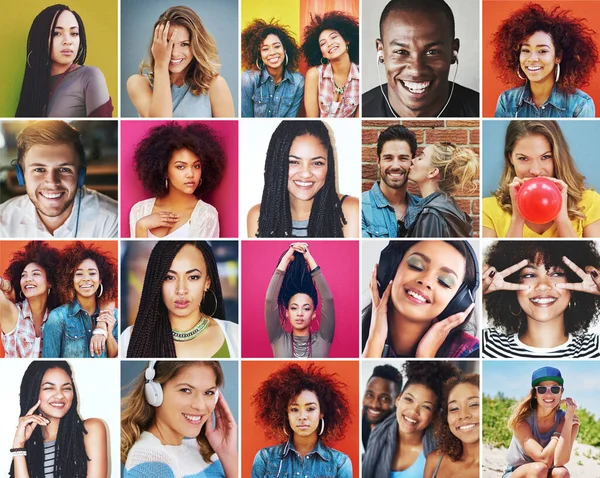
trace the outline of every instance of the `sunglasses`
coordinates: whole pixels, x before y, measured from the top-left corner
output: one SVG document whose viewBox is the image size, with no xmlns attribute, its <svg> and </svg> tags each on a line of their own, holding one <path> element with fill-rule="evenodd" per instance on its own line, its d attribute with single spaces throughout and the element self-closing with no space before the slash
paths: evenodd
<svg viewBox="0 0 600 478">
<path fill-rule="evenodd" d="M 537 386 L 533 388 L 535 388 L 538 394 L 542 395 L 546 393 L 549 389 L 552 394 L 558 394 L 562 391 L 562 387 L 558 386 L 553 386 L 549 387 L 545 386 Z"/>
</svg>

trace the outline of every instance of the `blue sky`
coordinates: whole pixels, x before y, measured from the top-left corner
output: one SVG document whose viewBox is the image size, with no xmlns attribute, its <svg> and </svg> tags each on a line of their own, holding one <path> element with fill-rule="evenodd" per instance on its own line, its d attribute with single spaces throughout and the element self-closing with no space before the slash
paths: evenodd
<svg viewBox="0 0 600 478">
<path fill-rule="evenodd" d="M 533 371 L 543 366 L 552 366 L 560 370 L 564 381 L 565 390 L 562 397 L 572 397 L 577 402 L 578 406 L 586 409 L 595 415 L 596 419 L 600 419 L 600 362 L 596 361 L 571 360 L 567 361 L 552 360 L 544 361 L 524 361 L 512 360 L 508 361 L 484 360 L 483 365 L 483 394 L 494 396 L 499 392 L 503 392 L 505 396 L 517 399 L 524 397 L 531 388 L 531 376 Z"/>
</svg>

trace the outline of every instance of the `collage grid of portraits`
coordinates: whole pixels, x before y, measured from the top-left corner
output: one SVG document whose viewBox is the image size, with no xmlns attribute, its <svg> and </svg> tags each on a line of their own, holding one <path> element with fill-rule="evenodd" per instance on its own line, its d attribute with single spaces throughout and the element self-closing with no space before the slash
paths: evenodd
<svg viewBox="0 0 600 478">
<path fill-rule="evenodd" d="M 0 374 L 3 380 L 0 470 L 10 476 L 329 477 L 600 477 L 600 408 L 597 401 L 600 349 L 600 176 L 593 153 L 600 128 L 593 100 L 600 97 L 600 1 L 400 0 L 190 0 L 182 4 L 160 0 L 69 1 L 68 8 L 34 0 L 25 7 L 10 5 L 1 23 L 10 40 L 0 63 Z"/>
</svg>

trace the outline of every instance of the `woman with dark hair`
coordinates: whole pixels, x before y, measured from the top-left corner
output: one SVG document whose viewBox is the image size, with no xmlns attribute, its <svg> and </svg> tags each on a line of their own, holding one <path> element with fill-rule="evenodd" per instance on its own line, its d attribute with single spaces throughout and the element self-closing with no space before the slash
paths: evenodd
<svg viewBox="0 0 600 478">
<path fill-rule="evenodd" d="M 84 65 L 87 52 L 87 46 L 85 30 L 81 17 L 66 5 L 56 4 L 44 9 L 34 20 L 30 29 L 27 42 L 27 55 L 25 71 L 20 98 L 16 113 L 16 117 L 111 117 L 113 108 L 104 76 L 98 68 Z"/>
<path fill-rule="evenodd" d="M 435 436 L 439 447 L 437 451 L 427 457 L 423 478 L 438 478 L 456 476 L 463 478 L 479 478 L 480 474 L 479 453 L 479 439 L 480 393 L 479 374 L 472 373 L 453 377 L 444 383 L 442 391 L 441 409 L 438 417 L 435 421 Z"/>
<path fill-rule="evenodd" d="M 336 190 L 334 153 L 329 130 L 322 121 L 287 120 L 280 123 L 271 137 L 266 157 L 264 173 L 264 186 L 261 203 L 252 207 L 247 215 L 248 237 L 359 237 L 358 215 L 359 209 L 357 198 L 339 195 Z"/>
<path fill-rule="evenodd" d="M 109 358 L 118 356 L 118 311 L 114 306 L 118 291 L 118 274 L 117 263 L 110 253 L 103 252 L 93 245 L 86 246 L 78 240 L 63 250 L 57 277 L 58 287 L 62 305 L 51 312 L 45 327 L 42 354 L 43 358 L 84 358 L 88 357 Z"/>
<path fill-rule="evenodd" d="M 31 362 L 24 374 L 20 389 L 20 416 L 11 451 L 13 457 L 9 477 L 14 478 L 42 478 L 48 476 L 57 476 L 79 478 L 108 476 L 108 458 L 107 431 L 103 422 L 97 418 L 82 419 L 78 412 L 78 396 L 71 368 L 66 361 L 38 361 Z"/>
<path fill-rule="evenodd" d="M 304 78 L 298 71 L 299 49 L 293 33 L 288 26 L 282 25 L 274 19 L 267 21 L 260 19 L 253 19 L 242 32 L 242 65 L 245 70 L 242 75 L 242 117 L 296 117 L 301 103 L 304 91 Z"/>
<path fill-rule="evenodd" d="M 579 89 L 589 84 L 598 62 L 598 49 L 596 45 L 595 32 L 588 27 L 586 18 L 574 18 L 571 11 L 555 7 L 551 10 L 545 10 L 540 4 L 530 3 L 512 13 L 500 26 L 493 37 L 494 53 L 494 63 L 502 80 L 507 84 L 520 84 L 515 88 L 505 91 L 499 96 L 495 117 L 594 117 L 595 110 L 592 98 Z"/>
<path fill-rule="evenodd" d="M 479 340 L 466 331 L 475 331 L 476 325 L 469 322 L 474 306 L 475 294 L 479 284 L 477 274 L 477 258 L 469 243 L 461 241 L 391 241 L 381 252 L 379 264 L 375 264 L 370 280 L 371 302 L 362 312 L 363 358 L 393 357 L 414 357 L 421 358 L 444 357 L 476 357 L 479 353 Z"/>
<path fill-rule="evenodd" d="M 586 188 L 584 182 L 585 178 L 578 170 L 565 138 L 558 123 L 553 120 L 514 120 L 509 122 L 506 132 L 504 154 L 504 166 L 497 190 L 493 192 L 493 197 L 482 198 L 482 231 L 484 237 L 526 237 L 539 239 L 554 237 L 600 237 L 600 195 L 595 191 Z M 543 176 L 556 184 L 562 195 L 562 207 L 554 220 L 544 224 L 536 224 L 527 220 L 522 216 L 517 203 L 517 193 L 527 180 Z"/>
<path fill-rule="evenodd" d="M 8 280 L 0 277 L 0 333 L 6 356 L 12 358 L 16 357 L 37 358 L 41 357 L 44 327 L 48 318 L 48 313 L 59 304 L 57 287 L 56 272 L 60 259 L 59 251 L 44 241 L 31 241 L 21 250 L 14 253 L 5 274 Z"/>
<path fill-rule="evenodd" d="M 426 460 L 430 453 L 436 448 L 433 433 L 433 423 L 442 405 L 442 390 L 444 382 L 461 373 L 454 363 L 439 361 L 407 361 L 402 367 L 407 380 L 395 403 L 396 413 L 389 416 L 372 431 L 362 463 L 362 478 L 394 477 L 414 478 L 423 476 Z"/>
<path fill-rule="evenodd" d="M 360 90 L 359 55 L 359 25 L 357 19 L 343 12 L 337 11 L 333 11 L 320 15 L 311 16 L 311 22 L 304 28 L 304 41 L 301 48 L 310 68 L 306 74 L 306 86 L 304 98 L 306 113 L 307 117 L 358 117 L 359 113 Z"/>
<path fill-rule="evenodd" d="M 205 28 L 196 12 L 185 6 L 174 6 L 165 11 L 154 24 L 153 33 L 149 55 L 150 61 L 144 60 L 139 68 L 139 73 L 131 76 L 127 81 L 127 91 L 131 101 L 141 117 L 234 117 L 233 99 L 225 79 L 219 75 L 220 63 L 215 40 Z"/>
<path fill-rule="evenodd" d="M 237 426 L 224 396 L 220 391 L 224 383 L 224 376 L 220 363 L 215 361 L 151 361 L 145 372 L 132 384 L 128 393 L 122 400 L 121 429 L 121 462 L 125 465 L 124 478 L 171 477 L 191 477 L 238 478 Z M 216 419 L 213 426 L 213 411 Z"/>
<path fill-rule="evenodd" d="M 482 275 L 483 298 L 489 321 L 495 328 L 483 329 L 483 356 L 489 358 L 525 357 L 542 358 L 564 358 L 568 357 L 585 358 L 600 357 L 600 337 L 587 331 L 597 320 L 600 308 L 600 255 L 594 241 L 571 241 L 565 242 L 543 241 L 522 241 L 514 242 L 498 241 L 489 248 L 486 259 L 487 268 Z"/>
<path fill-rule="evenodd" d="M 267 330 L 275 358 L 327 358 L 333 341 L 335 325 L 335 312 L 332 293 L 320 268 L 312 256 L 307 243 L 293 243 L 282 256 L 268 286 L 265 302 L 265 318 Z M 318 294 L 322 300 L 320 324 L 316 331 L 311 330 L 312 323 L 316 319 L 319 300 Z M 291 328 L 291 333 L 285 330 Z"/>
<path fill-rule="evenodd" d="M 173 238 L 219 237 L 218 211 L 200 198 L 218 187 L 223 176 L 225 167 L 225 154 L 218 137 L 210 127 L 196 123 L 184 127 L 174 122 L 152 128 L 144 139 L 137 145 L 134 155 L 135 169 L 146 190 L 156 197 L 137 202 L 130 211 L 130 237 Z"/>
<path fill-rule="evenodd" d="M 121 336 L 122 347 L 128 358 L 158 357 L 163 358 L 196 358 L 200 357 L 233 358 L 238 357 L 238 324 L 226 320 L 221 284 L 216 261 L 212 248 L 206 241 L 160 241 L 153 249 L 148 261 L 136 323 L 124 330 Z"/>
<path fill-rule="evenodd" d="M 342 439 L 349 422 L 348 418 L 352 412 L 345 392 L 346 385 L 338 380 L 335 373 L 329 374 L 323 368 L 311 363 L 306 366 L 291 363 L 270 374 L 252 397 L 256 412 L 256 421 L 264 431 L 266 438 L 278 440 L 280 444 L 262 449 L 256 454 L 252 468 L 252 478 L 265 478 L 277 475 L 292 476 L 299 465 L 310 476 L 324 476 L 340 478 L 352 478 L 352 463 L 347 455 L 330 447 L 331 443 Z"/>
</svg>

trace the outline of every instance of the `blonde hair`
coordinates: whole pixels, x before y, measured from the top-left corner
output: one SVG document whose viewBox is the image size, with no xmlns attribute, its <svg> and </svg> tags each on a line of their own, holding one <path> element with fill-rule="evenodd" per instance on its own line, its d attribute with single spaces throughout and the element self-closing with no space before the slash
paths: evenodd
<svg viewBox="0 0 600 478">
<path fill-rule="evenodd" d="M 538 405 L 536 397 L 536 389 L 532 387 L 528 396 L 524 398 L 513 406 L 511 410 L 511 414 L 508 420 L 508 428 L 514 432 L 516 428 L 521 422 L 525 421 L 527 417 L 536 412 Z M 553 412 L 554 414 L 558 410 L 559 406 L 558 404 Z"/>
<path fill-rule="evenodd" d="M 146 383 L 144 371 L 133 384 L 131 390 L 123 399 L 121 403 L 121 463 L 125 463 L 129 452 L 132 447 L 139 439 L 143 431 L 147 431 L 154 422 L 156 414 L 156 408 L 148 404 L 145 398 L 144 388 Z M 216 375 L 216 386 L 220 388 L 223 384 L 224 378 L 222 369 L 218 361 L 157 361 L 154 367 L 155 371 L 154 381 L 161 386 L 178 375 L 186 368 L 197 365 L 209 367 Z M 204 425 L 196 439 L 200 448 L 200 453 L 205 462 L 210 463 L 210 457 L 215 454 L 206 437 Z"/>
<path fill-rule="evenodd" d="M 174 6 L 165 11 L 154 24 L 153 33 L 158 25 L 170 22 L 170 26 L 181 26 L 186 28 L 190 35 L 190 47 L 194 58 L 190 64 L 186 73 L 185 81 L 195 96 L 208 93 L 210 83 L 219 73 L 220 66 L 217 47 L 214 39 L 204 27 L 198 15 L 191 8 L 184 6 Z M 139 74 L 147 74 L 152 85 L 154 81 L 154 73 L 155 61 L 151 51 L 153 40 L 151 40 L 149 53 L 150 63 L 145 60 L 140 64 Z"/>
<path fill-rule="evenodd" d="M 510 196 L 509 186 L 516 174 L 514 167 L 510 161 L 511 156 L 518 141 L 527 136 L 534 135 L 541 135 L 546 138 L 552 149 L 555 177 L 567 183 L 568 193 L 567 206 L 569 218 L 573 220 L 577 218 L 582 220 L 586 217 L 580 209 L 579 204 L 586 188 L 584 184 L 585 177 L 577 169 L 573 158 L 570 153 L 569 148 L 558 123 L 554 120 L 521 120 L 517 121 L 513 120 L 508 125 L 505 138 L 504 167 L 499 182 L 498 189 L 493 193 L 502 209 L 512 215 L 512 206 Z"/>
<path fill-rule="evenodd" d="M 439 181 L 438 186 L 441 191 L 447 194 L 451 194 L 457 191 L 462 191 L 467 194 L 478 189 L 474 181 L 479 179 L 479 157 L 474 151 L 468 148 L 462 148 L 447 142 L 439 142 L 431 145 L 432 150 L 430 160 L 431 166 L 439 170 Z"/>
</svg>

